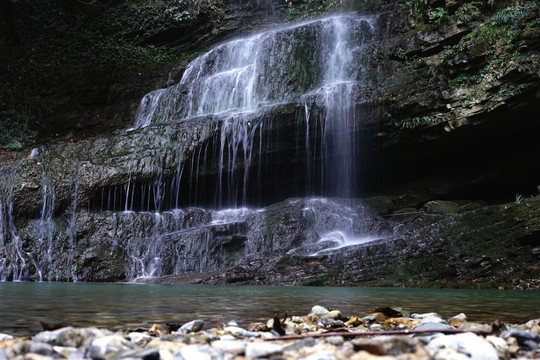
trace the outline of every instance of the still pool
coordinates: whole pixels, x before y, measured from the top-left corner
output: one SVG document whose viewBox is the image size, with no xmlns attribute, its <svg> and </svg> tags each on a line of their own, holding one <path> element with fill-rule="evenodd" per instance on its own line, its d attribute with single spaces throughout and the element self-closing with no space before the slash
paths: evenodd
<svg viewBox="0 0 540 360">
<path fill-rule="evenodd" d="M 319 304 L 328 308 L 341 310 L 344 315 L 364 315 L 379 306 L 399 306 L 412 313 L 437 312 L 445 319 L 462 312 L 466 314 L 470 321 L 489 322 L 499 319 L 508 323 L 517 323 L 540 317 L 540 292 L 469 290 L 443 290 L 372 288 L 288 287 L 248 286 L 156 285 L 74 283 L 0 283 L 0 332 L 18 335 L 29 335 L 41 330 L 38 320 L 50 323 L 61 323 L 76 326 L 91 326 L 108 328 L 112 330 L 124 328 L 147 327 L 154 323 L 183 323 L 195 319 L 203 319 L 208 326 L 215 326 L 234 319 L 242 326 L 255 321 L 265 321 L 275 314 L 306 315 L 313 305 Z"/>
</svg>

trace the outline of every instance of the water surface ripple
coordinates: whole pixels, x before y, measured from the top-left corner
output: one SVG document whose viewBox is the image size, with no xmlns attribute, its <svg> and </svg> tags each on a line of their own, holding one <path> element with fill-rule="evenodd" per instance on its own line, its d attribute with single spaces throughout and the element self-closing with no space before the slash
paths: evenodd
<svg viewBox="0 0 540 360">
<path fill-rule="evenodd" d="M 446 319 L 463 311 L 471 321 L 491 322 L 497 319 L 510 323 L 516 323 L 539 317 L 540 292 L 456 290 L 443 290 L 372 288 L 288 287 L 249 286 L 153 285 L 70 283 L 7 283 L 0 283 L 0 332 L 21 335 L 33 334 L 41 330 L 38 320 L 54 323 L 63 323 L 75 326 L 92 326 L 108 328 L 114 330 L 124 328 L 147 327 L 154 323 L 183 323 L 197 318 L 204 319 L 207 327 L 233 320 L 244 326 L 253 321 L 265 321 L 276 313 L 294 315 L 306 315 L 315 304 L 341 310 L 344 315 L 364 315 L 378 306 L 402 306 L 406 311 L 421 313 L 435 311 Z"/>
</svg>

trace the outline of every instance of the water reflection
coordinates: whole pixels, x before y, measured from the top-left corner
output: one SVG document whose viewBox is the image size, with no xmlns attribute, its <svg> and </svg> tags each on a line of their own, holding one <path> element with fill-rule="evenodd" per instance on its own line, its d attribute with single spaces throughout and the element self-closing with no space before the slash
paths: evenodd
<svg viewBox="0 0 540 360">
<path fill-rule="evenodd" d="M 182 323 L 198 318 L 204 319 L 208 326 L 216 326 L 222 321 L 236 320 L 245 326 L 249 322 L 268 319 L 276 312 L 292 315 L 304 315 L 316 304 L 339 309 L 346 315 L 363 315 L 378 306 L 401 306 L 411 312 L 423 312 L 434 311 L 445 317 L 450 317 L 463 311 L 472 321 L 489 322 L 499 319 L 512 323 L 540 317 L 540 312 L 537 306 L 540 302 L 540 292 L 452 290 L 347 288 L 230 286 L 210 286 L 190 285 L 174 286 L 158 285 L 97 284 L 47 283 L 0 283 L 0 332 L 22 335 L 40 331 L 38 320 L 54 323 L 64 323 L 76 326 L 93 326 L 113 329 L 147 327 L 153 323 L 175 322 Z"/>
</svg>

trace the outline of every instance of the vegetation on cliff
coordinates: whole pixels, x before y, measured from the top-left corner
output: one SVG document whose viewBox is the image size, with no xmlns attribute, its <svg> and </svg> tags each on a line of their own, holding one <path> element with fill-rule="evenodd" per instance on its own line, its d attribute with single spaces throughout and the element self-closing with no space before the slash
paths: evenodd
<svg viewBox="0 0 540 360">
<path fill-rule="evenodd" d="M 229 5 L 216 1 L 66 1 L 33 3 L 23 0 L 3 2 L 1 61 L 6 71 L 0 72 L 0 146 L 15 150 L 38 144 L 57 142 L 18 164 L 17 180 L 6 183 L 3 215 L 21 231 L 15 235 L 0 233 L 18 241 L 12 249 L 25 248 L 22 259 L 36 244 L 45 221 L 56 222 L 55 243 L 67 264 L 59 278 L 104 281 L 123 280 L 127 276 L 117 237 L 110 237 L 100 213 L 112 208 L 92 208 L 90 199 L 136 187 L 171 185 L 181 167 L 199 157 L 219 139 L 215 124 L 207 119 L 191 124 L 178 123 L 121 132 L 111 130 L 128 127 L 142 94 L 178 81 L 188 60 L 206 48 L 250 27 L 262 26 L 256 15 L 268 10 L 273 16 L 294 20 L 342 10 L 377 11 L 385 37 L 366 46 L 373 60 L 362 65 L 362 86 L 355 99 L 355 111 L 363 117 L 347 131 L 362 131 L 363 141 L 358 144 L 367 195 L 384 194 L 392 205 L 384 215 L 400 217 L 407 207 L 422 215 L 403 222 L 407 229 L 395 233 L 395 241 L 349 253 L 347 262 L 319 263 L 288 256 L 238 269 L 215 281 L 262 281 L 249 274 L 266 268 L 268 274 L 280 269 L 308 284 L 366 284 L 418 285 L 421 281 L 463 286 L 496 286 L 537 287 L 537 282 L 517 283 L 515 277 L 538 278 L 537 199 L 510 206 L 499 204 L 512 201 L 516 194 L 535 195 L 540 169 L 531 166 L 531 159 L 539 158 L 537 108 L 540 91 L 539 4 L 529 1 L 517 5 L 507 1 L 490 3 L 474 1 L 405 0 L 397 4 L 384 0 L 357 1 L 293 0 L 272 9 L 256 8 L 255 1 Z M 269 172 L 265 182 L 285 188 L 296 179 L 284 164 L 287 153 L 297 153 L 300 135 L 285 124 L 296 123 L 304 105 L 293 104 L 276 115 L 275 132 L 296 133 L 292 146 L 275 139 L 279 152 L 277 168 L 284 172 Z M 284 221 L 303 214 L 297 211 L 287 218 L 265 223 L 267 236 L 290 246 L 304 229 Z M 217 238 L 215 249 L 227 244 L 241 247 L 246 236 L 224 231 L 229 238 Z M 308 77 L 309 61 L 296 63 L 299 77 Z M 430 214 L 433 199 L 456 200 L 435 204 L 445 211 Z M 203 175 L 197 173 L 189 182 L 215 176 L 216 166 Z M 305 59 L 313 47 L 297 47 L 295 56 Z M 54 200 L 48 220 L 45 213 L 47 197 Z M 284 200 L 261 192 L 268 203 Z M 268 283 L 290 280 L 267 278 Z M 127 233 L 119 226 L 119 238 Z M 74 245 L 81 253 L 72 256 Z M 0 154 L 0 164 L 8 157 Z M 499 229 L 494 223 L 509 225 Z M 480 224 L 484 232 L 475 232 Z M 130 239 L 147 236 L 126 236 Z"/>
<path fill-rule="evenodd" d="M 254 19 L 245 11 L 256 7 L 249 2 L 243 4 L 243 14 L 233 16 L 230 9 L 236 5 L 216 0 L 197 1 L 185 0 L 150 2 L 135 0 L 119 2 L 111 0 L 36 2 L 22 0 L 17 2 L 3 1 L 0 28 L 5 35 L 0 39 L 0 61 L 3 65 L 0 94 L 0 146 L 9 149 L 17 149 L 58 136 L 83 132 L 94 133 L 121 127 L 131 120 L 138 99 L 150 90 L 176 80 L 187 60 L 231 31 L 237 16 Z M 412 66 L 425 65 L 441 69 L 447 76 L 447 91 L 452 93 L 451 107 L 466 118 L 478 103 L 494 108 L 502 98 L 527 92 L 538 78 L 538 55 L 530 53 L 537 45 L 540 25 L 538 5 L 532 0 L 517 6 L 508 1 L 497 1 L 492 4 L 482 1 L 437 1 L 403 0 L 392 12 L 410 28 L 401 42 L 382 51 L 386 53 L 383 60 L 394 59 Z M 273 8 L 268 13 L 290 19 L 316 16 L 326 12 L 355 10 L 372 11 L 392 8 L 393 2 L 381 0 L 292 0 L 278 6 L 271 1 L 265 6 Z M 411 113 L 399 116 L 389 108 L 387 114 L 399 129 L 437 124 L 448 119 L 446 115 L 408 107 Z M 429 47 L 430 38 L 449 35 L 443 50 Z M 411 40 L 427 42 L 422 53 L 410 48 Z M 234 24 L 239 29 L 247 23 Z"/>
<path fill-rule="evenodd" d="M 166 83 L 169 73 L 176 75 L 174 71 L 197 53 L 199 42 L 195 39 L 173 46 L 161 40 L 159 34 L 167 31 L 186 32 L 204 22 L 216 23 L 222 15 L 224 5 L 218 1 L 170 1 L 163 3 L 136 1 L 55 1 L 47 2 L 19 1 L 11 3 L 7 0 L 1 8 L 0 29 L 7 35 L 0 39 L 0 62 L 3 68 L 0 74 L 0 130 L 0 146 L 16 149 L 49 139 L 55 136 L 84 131 L 92 133 L 124 126 L 130 120 L 138 99 L 151 89 Z M 204 29 L 212 29 L 208 24 Z"/>
</svg>

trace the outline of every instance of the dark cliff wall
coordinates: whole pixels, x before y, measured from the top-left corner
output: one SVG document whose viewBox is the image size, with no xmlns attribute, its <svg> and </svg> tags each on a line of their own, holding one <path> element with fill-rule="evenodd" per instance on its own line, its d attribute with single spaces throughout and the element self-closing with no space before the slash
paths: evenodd
<svg viewBox="0 0 540 360">
<path fill-rule="evenodd" d="M 518 6 L 508 2 L 432 1 L 411 0 L 400 3 L 344 1 L 349 9 L 378 13 L 386 38 L 369 45 L 374 60 L 363 71 L 370 84 L 356 99 L 358 146 L 362 196 L 384 195 L 374 202 L 376 216 L 395 216 L 407 211 L 425 214 L 420 220 L 402 222 L 410 230 L 394 235 L 392 244 L 364 249 L 341 262 L 322 259 L 326 267 L 302 258 L 273 257 L 265 272 L 297 266 L 333 275 L 312 282 L 317 285 L 328 281 L 358 284 L 383 279 L 389 284 L 402 284 L 415 273 L 428 281 L 442 281 L 444 277 L 462 282 L 484 281 L 495 287 L 505 268 L 521 263 L 520 271 L 502 282 L 511 287 L 520 273 L 529 278 L 538 277 L 537 268 L 529 268 L 538 258 L 537 215 L 537 187 L 540 183 L 540 168 L 534 164 L 539 155 L 540 125 L 537 119 L 540 90 L 539 5 L 531 1 Z M 180 165 L 188 167 L 206 146 L 217 147 L 216 122 L 201 118 L 193 123 L 151 127 L 129 133 L 122 131 L 132 123 L 136 106 L 144 93 L 178 80 L 189 59 L 224 39 L 282 20 L 339 9 L 336 2 L 302 0 L 273 7 L 271 2 L 248 1 L 235 3 L 174 1 L 154 5 L 139 1 L 53 2 L 34 4 L 24 1 L 13 2 L 13 23 L 20 36 L 6 36 L 0 45 L 3 66 L 0 111 L 2 147 L 16 149 L 36 143 L 44 145 L 37 156 L 17 163 L 12 160 L 28 156 L 29 149 L 1 153 L 0 163 L 13 162 L 13 167 L 0 167 L 0 234 L 9 242 L 7 267 L 25 270 L 27 278 L 39 279 L 26 254 L 54 251 L 63 255 L 41 268 L 49 279 L 108 281 L 129 279 L 131 271 L 123 266 L 130 261 L 124 240 L 154 235 L 134 232 L 114 216 L 96 214 L 102 210 L 116 210 L 115 193 L 135 187 L 148 191 L 161 182 L 173 187 Z M 294 186 L 303 187 L 294 177 L 295 167 L 303 168 L 305 164 L 288 162 L 299 151 L 297 137 L 304 137 L 295 121 L 302 109 L 292 107 L 274 115 L 284 121 L 267 130 L 269 134 L 289 134 L 267 148 L 272 169 L 265 174 L 257 204 L 267 205 L 295 194 Z M 215 235 L 212 251 L 219 252 L 222 245 L 243 249 L 248 225 L 242 224 L 225 229 L 210 228 L 174 241 L 185 248 L 187 240 L 204 241 Z M 253 225 L 270 229 L 259 237 L 271 245 L 259 251 L 272 251 L 272 244 L 288 244 L 289 239 L 299 240 L 305 232 L 286 218 Z M 503 235 L 511 255 L 490 251 L 488 266 L 477 252 L 486 243 L 491 247 L 504 230 L 489 223 L 506 221 L 513 230 Z M 439 214 L 431 224 L 430 202 L 434 199 L 459 200 L 459 213 Z M 400 256 L 396 272 L 386 271 L 374 263 L 396 252 L 409 254 Z M 213 164 L 191 181 L 216 180 L 218 166 Z M 468 221 L 468 215 L 491 232 L 487 243 Z M 431 265 L 455 252 L 465 254 L 447 266 Z M 194 196 L 212 203 L 213 190 L 201 187 Z M 144 215 L 139 226 L 149 231 L 158 219 Z M 258 282 L 258 276 L 245 275 L 240 267 L 238 276 L 248 282 Z M 476 245 L 471 247 L 459 240 L 462 231 Z M 521 203 L 526 198 L 527 206 L 516 204 L 485 207 L 494 203 Z M 446 215 L 462 225 L 456 233 Z M 372 257 L 376 260 L 356 262 L 355 257 Z M 380 220 L 384 227 L 398 226 L 391 221 Z M 46 223 L 54 223 L 54 233 L 47 233 Z M 289 284 L 293 278 L 267 280 Z M 476 274 L 468 264 L 470 260 L 480 268 Z M 222 264 L 232 264 L 234 257 L 221 259 Z M 11 214 L 18 233 L 9 228 Z M 194 246 L 194 258 L 204 258 Z M 347 276 L 335 275 L 345 266 Z M 483 210 L 470 211 L 471 202 Z M 1 29 L 13 25 L 5 19 Z M 214 282 L 227 282 L 227 274 Z M 200 266 L 207 271 L 217 264 Z M 515 216 L 517 224 L 506 218 Z"/>
</svg>

